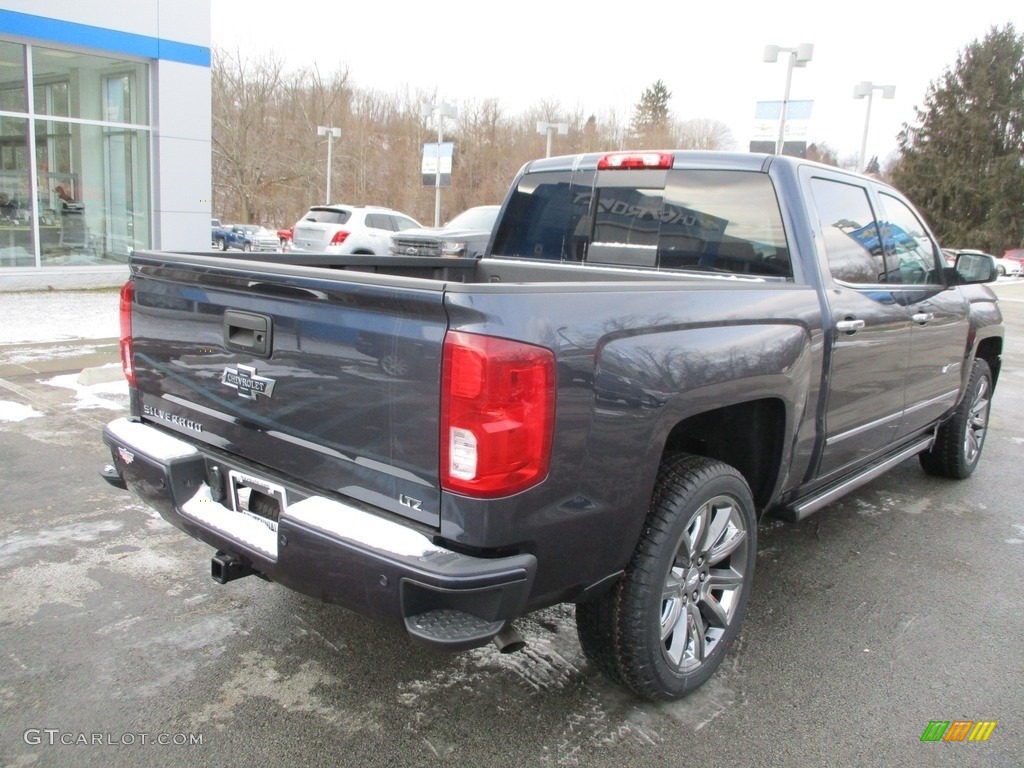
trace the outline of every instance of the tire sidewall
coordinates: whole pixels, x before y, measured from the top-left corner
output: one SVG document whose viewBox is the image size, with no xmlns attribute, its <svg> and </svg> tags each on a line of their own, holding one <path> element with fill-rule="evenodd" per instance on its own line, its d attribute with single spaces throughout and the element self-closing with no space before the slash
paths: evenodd
<svg viewBox="0 0 1024 768">
<path fill-rule="evenodd" d="M 747 483 L 737 471 L 725 464 L 714 462 L 719 474 L 702 485 L 678 506 L 658 552 L 649 569 L 655 581 L 640 588 L 642 604 L 636 607 L 645 616 L 644 639 L 635 649 L 636 656 L 633 661 L 639 668 L 646 667 L 653 673 L 655 687 L 654 698 L 676 699 L 702 685 L 717 670 L 739 631 L 751 589 L 756 557 L 756 519 L 753 502 Z M 732 619 L 723 635 L 699 667 L 687 672 L 679 672 L 673 669 L 663 655 L 660 633 L 662 590 L 683 537 L 696 511 L 709 501 L 720 496 L 727 496 L 733 499 L 745 524 L 747 536 L 744 569 L 745 578 Z M 639 548 L 630 567 L 634 574 L 647 555 Z M 675 504 L 670 493 L 664 495 L 662 503 Z M 636 589 L 631 589 L 634 598 L 638 596 Z M 637 691 L 647 695 L 653 692 Z"/>
<path fill-rule="evenodd" d="M 992 386 L 992 378 L 990 370 L 986 362 L 982 360 L 974 360 L 968 389 L 961 404 L 962 412 L 957 414 L 957 436 L 960 447 L 960 460 L 965 476 L 973 472 L 980 460 L 987 437 L 991 408 Z M 975 456 L 970 459 L 966 453 L 966 440 L 968 432 L 971 428 L 971 412 L 983 381 L 987 387 L 987 402 L 985 410 L 985 434 Z"/>
</svg>

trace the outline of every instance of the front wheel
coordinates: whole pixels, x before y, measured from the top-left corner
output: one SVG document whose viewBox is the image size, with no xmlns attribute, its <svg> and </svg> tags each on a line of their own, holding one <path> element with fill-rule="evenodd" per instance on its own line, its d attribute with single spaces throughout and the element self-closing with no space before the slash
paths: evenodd
<svg viewBox="0 0 1024 768">
<path fill-rule="evenodd" d="M 963 479 L 971 475 L 978 464 L 986 435 L 991 405 L 992 383 L 991 369 L 985 360 L 976 359 L 973 364 L 966 392 L 951 418 L 938 429 L 934 445 L 929 451 L 919 454 L 920 465 L 928 474 L 956 479 Z"/>
<path fill-rule="evenodd" d="M 682 455 L 666 461 L 662 467 L 643 532 L 622 579 L 598 601 L 577 605 L 577 629 L 585 655 L 601 670 L 647 700 L 676 700 L 695 690 L 715 672 L 739 630 L 753 578 L 756 541 L 756 520 L 751 492 L 743 476 L 731 466 L 705 457 Z"/>
</svg>

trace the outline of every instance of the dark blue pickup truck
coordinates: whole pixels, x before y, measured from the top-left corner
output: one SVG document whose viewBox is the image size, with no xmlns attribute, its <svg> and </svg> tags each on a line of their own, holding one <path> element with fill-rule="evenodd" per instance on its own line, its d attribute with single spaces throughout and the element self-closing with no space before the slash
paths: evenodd
<svg viewBox="0 0 1024 768">
<path fill-rule="evenodd" d="M 113 458 L 103 477 L 138 494 L 174 525 L 213 548 L 212 575 L 220 583 L 251 574 L 400 626 L 417 642 L 461 650 L 493 641 L 507 651 L 522 644 L 512 621 L 556 603 L 573 602 L 580 644 L 593 665 L 640 696 L 661 701 L 684 696 L 712 675 L 738 632 L 754 573 L 758 520 L 766 513 L 798 520 L 912 456 L 927 473 L 966 479 L 979 461 L 1003 347 L 1002 313 L 990 288 L 991 264 L 965 256 L 949 268 L 923 219 L 899 192 L 873 179 L 789 157 L 693 152 L 629 152 L 543 159 L 527 164 L 512 184 L 482 259 L 301 255 L 301 260 L 135 251 L 121 301 L 122 355 L 132 411 L 103 430 Z"/>
</svg>

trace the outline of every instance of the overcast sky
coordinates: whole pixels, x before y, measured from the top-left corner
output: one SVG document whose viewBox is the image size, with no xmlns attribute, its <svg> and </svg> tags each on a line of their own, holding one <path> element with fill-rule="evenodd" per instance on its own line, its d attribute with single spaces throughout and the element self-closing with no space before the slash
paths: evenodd
<svg viewBox="0 0 1024 768">
<path fill-rule="evenodd" d="M 317 65 L 323 73 L 347 66 L 354 86 L 385 91 L 426 90 L 457 104 L 497 97 L 507 113 L 515 114 L 543 100 L 600 115 L 614 109 L 625 123 L 643 91 L 660 78 L 672 93 L 671 110 L 678 119 L 710 118 L 727 124 L 740 150 L 749 147 L 757 101 L 782 100 L 787 75 L 785 54 L 774 65 L 762 61 L 764 46 L 814 44 L 813 61 L 793 72 L 791 100 L 814 100 L 807 139 L 828 143 L 842 158 L 858 156 L 865 126 L 866 101 L 852 98 L 855 84 L 864 80 L 897 87 L 894 100 L 873 97 L 867 153 L 884 159 L 896 149 L 896 134 L 923 101 L 929 83 L 938 80 L 970 42 L 981 39 L 993 27 L 1012 23 L 1018 35 L 1024 34 L 1024 3 L 1019 0 L 971 0 L 953 3 L 867 0 L 852 2 L 771 1 L 620 3 L 555 0 L 514 0 L 510 3 L 335 0 L 212 0 L 212 41 L 215 48 L 260 56 L 272 52 L 292 66 Z"/>
</svg>

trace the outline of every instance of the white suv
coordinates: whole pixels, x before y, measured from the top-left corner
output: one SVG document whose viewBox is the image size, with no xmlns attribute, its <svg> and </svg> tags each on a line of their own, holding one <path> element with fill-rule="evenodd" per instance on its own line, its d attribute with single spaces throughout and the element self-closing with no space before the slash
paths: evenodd
<svg viewBox="0 0 1024 768">
<path fill-rule="evenodd" d="M 391 233 L 422 226 L 416 221 L 403 213 L 382 207 L 368 206 L 327 205 L 312 207 L 294 227 L 291 251 L 304 252 L 323 252 L 333 254 L 359 254 L 388 255 Z"/>
</svg>

